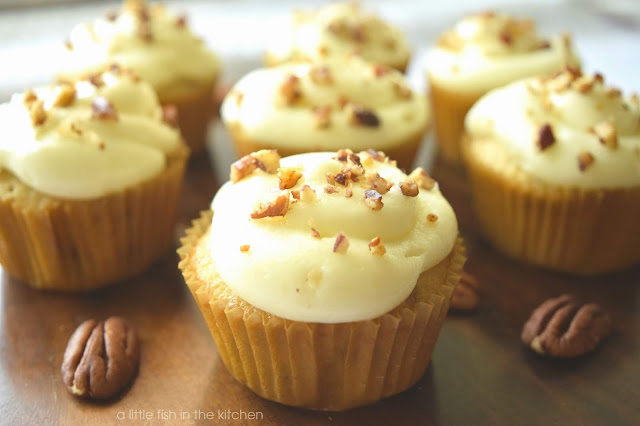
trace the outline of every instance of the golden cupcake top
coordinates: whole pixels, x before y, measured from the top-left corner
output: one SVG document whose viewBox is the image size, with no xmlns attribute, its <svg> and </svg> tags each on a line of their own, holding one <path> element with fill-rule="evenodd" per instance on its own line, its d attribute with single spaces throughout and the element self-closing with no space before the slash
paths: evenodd
<svg viewBox="0 0 640 426">
<path fill-rule="evenodd" d="M 602 74 L 584 74 L 574 68 L 568 68 L 550 77 L 539 77 L 520 81 L 488 93 L 471 109 L 466 118 L 466 130 L 474 138 L 496 140 L 506 147 L 520 168 L 541 181 L 557 184 L 593 188 L 627 187 L 640 185 L 640 99 L 636 94 L 625 98 L 619 89 L 606 84 Z"/>
<path fill-rule="evenodd" d="M 165 168 L 167 154 L 176 150 L 181 143 L 180 132 L 175 128 L 176 110 L 169 106 L 162 108 L 152 87 L 130 71 L 115 66 L 102 73 L 94 74 L 83 80 L 64 82 L 14 95 L 10 102 L 0 105 L 0 122 L 9 136 L 0 139 L 0 169 L 6 169 L 27 185 L 40 192 L 61 198 L 80 199 L 96 198 L 138 183 L 157 175 Z"/>
<path fill-rule="evenodd" d="M 126 0 L 121 10 L 110 12 L 105 16 L 93 22 L 81 24 L 74 28 L 65 44 L 66 52 L 61 63 L 60 76 L 69 77 L 94 73 L 110 64 L 115 63 L 134 70 L 145 80 L 149 82 L 164 100 L 174 97 L 199 85 L 209 85 L 216 77 L 219 71 L 219 60 L 207 47 L 203 41 L 190 31 L 186 17 L 173 14 L 160 4 L 149 4 L 142 0 Z"/>
<path fill-rule="evenodd" d="M 420 168 L 406 176 L 384 153 L 371 150 L 358 153 L 343 149 L 335 153 L 308 153 L 280 159 L 275 150 L 260 151 L 244 157 L 232 165 L 230 180 L 217 193 L 212 204 L 214 214 L 208 243 L 215 267 L 226 284 L 240 297 L 268 313 L 292 320 L 328 323 L 356 321 L 374 318 L 391 310 L 410 295 L 420 274 L 438 264 L 451 252 L 457 237 L 457 221 L 452 209 L 441 194 L 435 181 Z"/>
<path fill-rule="evenodd" d="M 410 57 L 410 49 L 403 34 L 397 29 L 376 16 L 361 9 L 356 1 L 348 3 L 333 3 L 313 11 L 294 11 L 289 32 L 282 40 L 276 40 L 267 52 L 267 59 L 271 62 L 283 62 L 295 59 L 318 59 L 355 54 L 359 55 L 365 60 L 386 65 L 401 70 L 405 69 Z"/>
<path fill-rule="evenodd" d="M 221 111 L 224 123 L 232 128 L 240 128 L 244 135 L 251 140 L 277 147 L 298 148 L 302 146 L 336 149 L 347 146 L 359 151 L 372 146 L 388 148 L 397 145 L 424 131 L 428 125 L 429 113 L 426 97 L 413 91 L 401 73 L 384 65 L 371 64 L 356 57 L 347 57 L 313 62 L 291 63 L 254 71 L 242 78 L 232 89 L 224 100 Z"/>
<path fill-rule="evenodd" d="M 566 65 L 580 65 L 577 57 L 573 50 L 569 34 L 547 38 L 539 34 L 534 21 L 530 19 L 519 19 L 503 14 L 485 12 L 465 17 L 442 35 L 428 56 L 427 65 L 430 77 L 442 84 L 452 87 L 470 91 L 488 90 L 528 76 L 553 73 Z"/>
</svg>

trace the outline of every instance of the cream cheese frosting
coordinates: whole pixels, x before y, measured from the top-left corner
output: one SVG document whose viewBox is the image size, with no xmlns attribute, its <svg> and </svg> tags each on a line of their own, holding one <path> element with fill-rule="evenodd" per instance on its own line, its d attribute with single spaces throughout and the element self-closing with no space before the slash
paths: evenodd
<svg viewBox="0 0 640 426">
<path fill-rule="evenodd" d="M 444 87 L 474 93 L 483 92 L 526 77 L 553 73 L 566 65 L 577 66 L 579 61 L 573 49 L 569 35 L 556 36 L 547 41 L 538 34 L 534 22 L 530 20 L 518 20 L 507 15 L 488 12 L 467 17 L 462 20 L 452 29 L 446 32 L 427 56 L 427 71 L 431 80 Z"/>
<path fill-rule="evenodd" d="M 432 179 L 419 169 L 410 175 L 412 181 L 381 153 L 362 153 L 355 155 L 342 149 L 338 154 L 325 152 L 302 154 L 266 162 L 260 155 L 274 155 L 275 151 L 261 151 L 238 161 L 232 168 L 232 181 L 223 185 L 212 202 L 213 217 L 209 243 L 213 262 L 222 279 L 240 297 L 264 311 L 291 320 L 327 323 L 357 321 L 373 318 L 390 311 L 410 295 L 420 274 L 438 264 L 452 251 L 458 234 L 455 214 Z"/>
<path fill-rule="evenodd" d="M 7 136 L 0 139 L 0 169 L 7 169 L 24 183 L 40 192 L 57 197 L 72 199 L 93 199 L 138 183 L 157 175 L 165 168 L 167 154 L 177 149 L 181 141 L 179 131 L 163 122 L 163 110 L 152 87 L 129 72 L 114 67 L 112 70 L 72 84 L 66 83 L 14 95 L 10 102 L 0 105 L 0 120 Z"/>
<path fill-rule="evenodd" d="M 583 75 L 576 69 L 567 69 L 554 77 L 525 79 L 488 93 L 475 104 L 466 117 L 465 128 L 473 139 L 488 139 L 498 141 L 509 153 L 520 169 L 529 175 L 547 183 L 585 188 L 604 188 L 640 186 L 640 100 L 637 95 L 625 99 L 619 90 L 605 85 L 602 75 Z"/>
<path fill-rule="evenodd" d="M 410 49 L 402 33 L 376 16 L 362 11 L 357 3 L 333 3 L 314 11 L 297 11 L 293 14 L 289 31 L 282 39 L 274 40 L 268 50 L 267 57 L 277 62 L 284 62 L 294 59 L 320 59 L 337 56 L 345 56 L 355 53 L 368 61 L 383 64 L 403 70 L 410 58 Z"/>
<path fill-rule="evenodd" d="M 74 77 L 94 73 L 113 63 L 132 69 L 140 76 L 154 87 L 163 101 L 171 101 L 185 91 L 189 92 L 195 87 L 207 86 L 216 79 L 219 72 L 219 60 L 207 47 L 204 42 L 190 31 L 183 16 L 177 16 L 158 4 L 147 5 L 145 1 L 125 1 L 123 9 L 118 13 L 112 13 L 91 23 L 80 24 L 73 29 L 69 37 L 60 75 L 64 77 Z"/>
<path fill-rule="evenodd" d="M 274 67 L 254 71 L 242 78 L 226 96 L 220 111 L 226 126 L 239 126 L 248 139 L 277 147 L 336 150 L 346 146 L 358 151 L 372 147 L 383 149 L 398 145 L 426 130 L 429 118 L 429 110 L 426 97 L 412 91 L 401 73 L 385 66 L 370 64 L 356 57 L 333 59 L 311 63 L 284 64 Z"/>
</svg>

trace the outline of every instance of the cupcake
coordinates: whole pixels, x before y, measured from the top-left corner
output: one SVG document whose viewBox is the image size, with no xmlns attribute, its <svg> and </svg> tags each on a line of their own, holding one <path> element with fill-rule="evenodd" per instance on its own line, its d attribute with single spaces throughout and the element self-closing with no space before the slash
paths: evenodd
<svg viewBox="0 0 640 426">
<path fill-rule="evenodd" d="M 72 31 L 66 44 L 66 51 L 61 62 L 59 78 L 65 80 L 88 76 L 113 63 L 132 69 L 142 78 L 152 85 L 162 105 L 174 105 L 178 111 L 178 122 L 183 136 L 192 151 L 200 151 L 205 147 L 209 122 L 215 113 L 213 102 L 213 90 L 220 71 L 219 59 L 207 48 L 204 42 L 189 30 L 185 17 L 172 14 L 159 4 L 148 5 L 142 0 L 134 1 L 125 1 L 122 11 L 110 13 L 92 23 L 78 25 Z"/>
<path fill-rule="evenodd" d="M 212 208 L 197 219 L 182 241 L 180 269 L 206 321 L 224 363 L 233 376 L 262 397 L 288 405 L 325 410 L 342 410 L 371 403 L 410 388 L 425 372 L 465 259 L 463 245 L 458 236 L 456 216 L 432 179 L 421 168 L 406 176 L 382 152 L 307 153 L 280 159 L 276 151 L 264 150 L 239 159 L 231 168 L 231 181 L 223 185 L 213 200 Z"/>
<path fill-rule="evenodd" d="M 553 73 L 560 70 L 566 65 L 579 66 L 579 61 L 572 48 L 570 37 L 566 34 L 547 40 L 539 35 L 532 20 L 518 20 L 502 14 L 483 13 L 463 19 L 452 29 L 444 33 L 427 56 L 427 74 L 433 106 L 437 140 L 441 154 L 447 161 L 455 163 L 460 162 L 460 140 L 464 125 L 464 118 L 468 110 L 482 95 L 490 90 L 524 78 Z"/>
<path fill-rule="evenodd" d="M 152 87 L 128 71 L 113 68 L 88 80 L 59 84 L 14 95 L 9 103 L 0 105 L 0 122 L 5 130 L 5 136 L 0 141 L 0 262 L 5 272 L 38 289 L 61 290 L 89 290 L 136 275 L 165 253 L 171 246 L 178 202 L 188 150 L 182 141 L 178 129 L 165 123 L 163 117 L 172 118 L 171 109 L 161 107 Z"/>
<path fill-rule="evenodd" d="M 490 92 L 478 101 L 467 115 L 463 151 L 471 182 L 473 197 L 478 216 L 490 241 L 507 255 L 537 265 L 578 274 L 595 274 L 613 271 L 628 267 L 640 260 L 639 218 L 640 214 L 640 101 L 637 95 L 625 100 L 618 89 L 606 86 L 601 75 L 584 75 L 574 69 L 568 69 L 553 76 L 527 79 Z"/>
<path fill-rule="evenodd" d="M 357 3 L 333 3 L 320 8 L 315 11 L 294 11 L 289 29 L 285 36 L 272 42 L 265 56 L 266 66 L 273 66 L 287 61 L 305 59 L 317 60 L 332 57 L 342 57 L 354 54 L 360 55 L 364 60 L 384 65 L 405 72 L 410 59 L 410 48 L 401 32 L 374 15 L 362 11 Z"/>
<path fill-rule="evenodd" d="M 425 97 L 412 91 L 401 73 L 385 66 L 370 64 L 356 57 L 345 57 L 313 62 L 291 63 L 254 71 L 242 78 L 231 90 L 223 102 L 221 114 L 240 157 L 261 149 L 276 148 L 283 156 L 313 151 L 333 151 L 346 147 L 358 151 L 371 148 L 384 151 L 405 168 L 411 167 L 429 125 L 429 108 Z"/>
</svg>

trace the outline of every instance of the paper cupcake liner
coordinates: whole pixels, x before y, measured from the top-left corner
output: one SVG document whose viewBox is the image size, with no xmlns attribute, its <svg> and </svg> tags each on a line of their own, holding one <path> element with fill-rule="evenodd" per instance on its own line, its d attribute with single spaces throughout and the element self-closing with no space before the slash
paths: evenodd
<svg viewBox="0 0 640 426">
<path fill-rule="evenodd" d="M 69 291 L 91 290 L 138 274 L 169 249 L 172 243 L 177 208 L 188 151 L 187 147 L 181 147 L 179 152 L 171 156 L 165 171 L 150 180 L 127 189 L 98 199 L 86 201 L 59 199 L 42 194 L 25 185 L 7 171 L 0 172 L 0 263 L 7 273 L 38 289 Z"/>
<path fill-rule="evenodd" d="M 193 154 L 195 154 L 205 150 L 207 142 L 209 125 L 216 113 L 216 109 L 214 99 L 214 92 L 215 82 L 191 94 L 182 97 L 164 98 L 161 95 L 161 101 L 162 105 L 174 105 L 178 111 L 178 122 L 182 136 Z"/>
<path fill-rule="evenodd" d="M 210 210 L 202 214 L 188 231 L 178 252 L 181 258 L 180 266 L 186 282 L 208 325 L 224 364 L 236 379 L 264 398 L 288 405 L 323 410 L 343 410 L 371 403 L 405 390 L 414 384 L 423 374 L 429 362 L 437 338 L 448 309 L 452 292 L 458 281 L 465 259 L 463 242 L 459 239 L 450 255 L 440 263 L 421 275 L 413 292 L 402 304 L 390 312 L 374 319 L 349 323 L 326 324 L 289 321 L 264 312 L 236 296 L 218 275 L 209 258 L 205 243 L 212 218 Z"/>
<path fill-rule="evenodd" d="M 281 157 L 310 152 L 335 151 L 335 149 L 328 149 L 320 146 L 316 146 L 305 148 L 301 147 L 305 145 L 302 141 L 300 144 L 301 148 L 278 147 L 267 143 L 258 142 L 251 139 L 247 136 L 240 125 L 229 125 L 226 127 L 233 142 L 238 158 L 263 149 L 277 149 Z M 385 152 L 387 156 L 396 161 L 399 167 L 409 171 L 413 169 L 417 153 L 423 142 L 429 127 L 421 130 L 404 141 L 391 147 L 379 146 L 375 146 L 367 147 Z"/>
<path fill-rule="evenodd" d="M 465 144 L 465 156 L 471 183 L 474 204 L 486 235 L 495 246 L 509 256 L 540 266 L 572 273 L 589 275 L 609 272 L 629 267 L 640 260 L 640 239 L 637 232 L 640 215 L 640 188 L 596 189 L 564 188 L 532 180 L 514 167 L 504 167 L 486 163 L 469 149 L 467 140 Z"/>
<path fill-rule="evenodd" d="M 464 122 L 467 112 L 482 95 L 484 93 L 457 93 L 441 87 L 431 79 L 429 79 L 430 87 L 430 93 L 434 114 L 434 122 L 436 135 L 436 139 L 441 156 L 449 163 L 458 164 L 462 162 L 460 145 L 462 136 L 464 129 Z"/>
</svg>

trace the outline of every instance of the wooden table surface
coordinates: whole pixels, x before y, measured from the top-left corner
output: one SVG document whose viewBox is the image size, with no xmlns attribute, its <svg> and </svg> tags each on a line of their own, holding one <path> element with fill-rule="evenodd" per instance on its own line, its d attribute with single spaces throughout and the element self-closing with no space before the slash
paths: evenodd
<svg viewBox="0 0 640 426">
<path fill-rule="evenodd" d="M 0 336 L 0 424 L 194 424 L 339 425 L 362 424 L 373 425 L 467 425 L 472 424 L 537 425 L 640 424 L 640 268 L 605 277 L 578 278 L 537 269 L 503 258 L 481 239 L 462 171 L 437 162 L 433 173 L 456 211 L 470 253 L 467 269 L 480 279 L 481 301 L 477 312 L 463 315 L 450 314 L 441 333 L 432 362 L 423 378 L 410 390 L 371 406 L 342 413 L 316 412 L 290 408 L 261 399 L 231 377 L 220 360 L 213 341 L 177 267 L 177 255 L 170 253 L 142 276 L 91 294 L 71 295 L 33 291 L 2 273 Z M 80 322 L 89 318 L 103 318 L 113 315 L 125 316 L 138 330 L 142 344 L 140 371 L 133 385 L 116 401 L 95 404 L 79 401 L 68 393 L 61 380 L 60 366 L 67 339 Z M 519 339 L 521 328 L 533 308 L 545 299 L 567 292 L 601 303 L 614 316 L 614 332 L 596 352 L 572 361 L 541 358 L 522 346 Z M 207 159 L 192 160 L 186 181 L 179 233 L 199 211 L 207 207 L 216 187 Z M 249 420 L 250 415 L 263 420 Z"/>
</svg>

